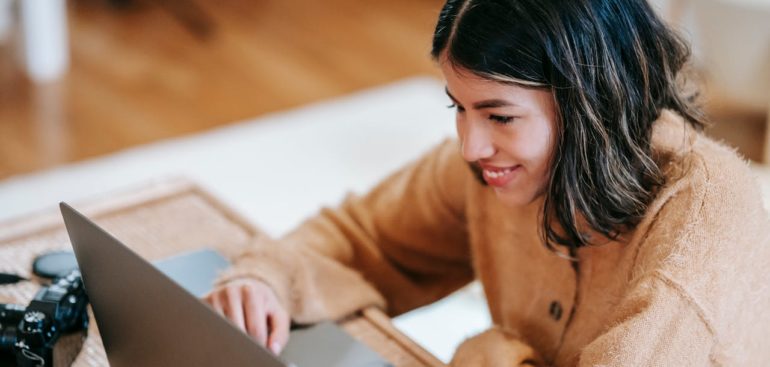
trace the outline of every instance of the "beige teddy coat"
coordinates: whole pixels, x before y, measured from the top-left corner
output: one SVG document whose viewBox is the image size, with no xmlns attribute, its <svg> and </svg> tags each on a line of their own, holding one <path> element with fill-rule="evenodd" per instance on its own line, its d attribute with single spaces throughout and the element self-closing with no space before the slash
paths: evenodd
<svg viewBox="0 0 770 367">
<path fill-rule="evenodd" d="M 454 365 L 515 365 L 532 362 L 558 366 L 770 366 L 770 227 L 758 187 L 745 161 L 728 148 L 694 131 L 676 115 L 664 110 L 652 131 L 655 156 L 667 179 L 637 227 L 620 241 L 578 249 L 576 264 L 546 249 L 538 233 L 540 199 L 528 207 L 512 208 L 501 205 L 492 189 L 478 183 L 459 154 L 458 142 L 449 139 L 387 179 L 364 196 L 349 195 L 338 208 L 325 208 L 280 240 L 259 239 L 219 281 L 247 276 L 261 279 L 271 286 L 295 321 L 306 322 L 338 318 L 368 305 L 380 305 L 393 316 L 433 302 L 477 278 L 484 287 L 494 328 L 459 347 Z M 511 356 L 508 362 L 493 362 L 520 349 L 531 355 Z"/>
</svg>

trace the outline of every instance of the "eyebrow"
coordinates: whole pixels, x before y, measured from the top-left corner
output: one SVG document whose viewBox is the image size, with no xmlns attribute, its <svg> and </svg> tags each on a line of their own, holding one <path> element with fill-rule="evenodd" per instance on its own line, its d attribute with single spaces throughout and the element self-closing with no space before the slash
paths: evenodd
<svg viewBox="0 0 770 367">
<path fill-rule="evenodd" d="M 502 107 L 509 106 L 517 106 L 516 104 L 505 100 L 497 99 L 493 99 L 489 100 L 486 100 L 474 103 L 473 106 L 474 109 L 481 109 Z M 459 104 L 456 98 L 449 92 L 448 88 L 445 87 L 445 91 L 448 97 L 455 103 Z"/>
</svg>

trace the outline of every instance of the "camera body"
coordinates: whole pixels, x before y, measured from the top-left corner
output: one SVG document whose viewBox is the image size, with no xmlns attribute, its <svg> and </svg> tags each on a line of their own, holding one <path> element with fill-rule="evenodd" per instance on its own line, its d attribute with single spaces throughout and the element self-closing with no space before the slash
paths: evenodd
<svg viewBox="0 0 770 367">
<path fill-rule="evenodd" d="M 87 310 L 88 301 L 79 271 L 73 270 L 65 275 L 55 278 L 51 284 L 40 289 L 26 308 L 18 305 L 0 305 L 0 353 L 4 351 L 12 351 L 15 356 L 17 367 L 48 367 L 54 365 L 56 343 L 65 335 L 77 332 L 81 332 L 85 336 L 89 322 Z"/>
</svg>

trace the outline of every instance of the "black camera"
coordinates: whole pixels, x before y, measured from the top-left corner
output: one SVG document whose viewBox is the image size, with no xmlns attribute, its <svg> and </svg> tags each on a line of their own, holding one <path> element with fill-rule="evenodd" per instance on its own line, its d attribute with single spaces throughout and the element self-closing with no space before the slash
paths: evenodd
<svg viewBox="0 0 770 367">
<path fill-rule="evenodd" d="M 86 334 L 89 320 L 87 310 L 88 301 L 79 270 L 73 270 L 65 275 L 55 278 L 51 284 L 40 289 L 27 307 L 9 304 L 0 304 L 0 359 L 0 363 L 14 359 L 18 367 L 51 367 L 62 363 L 69 365 L 73 360 L 60 362 L 62 353 L 57 351 L 64 346 L 59 341 L 73 334 L 77 334 L 78 350 L 81 347 Z M 76 353 L 70 357 L 74 359 Z"/>
</svg>

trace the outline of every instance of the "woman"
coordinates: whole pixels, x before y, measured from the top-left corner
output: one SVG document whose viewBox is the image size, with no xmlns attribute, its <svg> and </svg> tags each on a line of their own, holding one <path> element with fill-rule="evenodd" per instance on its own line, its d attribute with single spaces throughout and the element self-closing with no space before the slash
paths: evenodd
<svg viewBox="0 0 770 367">
<path fill-rule="evenodd" d="M 367 305 L 379 305 L 393 316 L 434 301 L 478 278 L 483 285 L 495 327 L 461 344 L 452 362 L 455 366 L 588 365 L 761 365 L 770 360 L 767 342 L 770 319 L 763 311 L 770 306 L 768 224 L 759 193 L 745 162 L 730 149 L 703 136 L 700 113 L 682 87 L 689 50 L 643 0 L 449 0 L 440 13 L 431 51 L 446 78 L 446 91 L 457 113 L 458 141 L 446 141 L 420 159 L 387 179 L 363 197 L 349 196 L 337 209 L 325 209 L 279 241 L 261 240 L 242 257 L 207 300 L 240 327 L 277 352 L 287 340 L 289 317 L 301 323 L 341 317 Z"/>
</svg>

